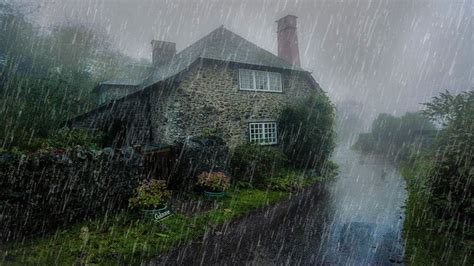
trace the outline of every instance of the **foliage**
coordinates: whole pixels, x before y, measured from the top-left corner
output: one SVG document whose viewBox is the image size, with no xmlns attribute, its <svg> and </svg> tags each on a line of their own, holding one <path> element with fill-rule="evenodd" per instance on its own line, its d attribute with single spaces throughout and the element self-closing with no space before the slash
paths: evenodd
<svg viewBox="0 0 474 266">
<path fill-rule="evenodd" d="M 276 176 L 286 164 L 288 160 L 284 153 L 277 148 L 273 147 L 263 146 L 256 144 L 243 144 L 234 148 L 231 157 L 231 167 L 236 178 L 247 181 L 250 183 L 258 182 L 267 177 Z"/>
<path fill-rule="evenodd" d="M 23 15 L 23 11 L 18 5 L 10 4 L 0 4 L 0 56 L 5 57 L 5 65 L 0 64 L 0 125 L 0 147 L 5 148 L 19 147 L 26 148 L 37 138 L 46 139 L 51 133 L 64 126 L 66 120 L 91 109 L 95 102 L 90 92 L 93 87 L 100 81 L 110 77 L 119 70 L 117 66 L 126 64 L 130 59 L 112 50 L 108 38 L 104 30 L 93 28 L 77 23 L 68 23 L 53 27 L 47 31 L 43 31 L 33 24 Z"/>
<path fill-rule="evenodd" d="M 361 133 L 358 138 L 356 143 L 355 143 L 353 147 L 357 150 L 367 153 L 375 151 L 376 146 L 376 142 L 374 138 L 373 134 L 369 133 Z"/>
<path fill-rule="evenodd" d="M 390 156 L 401 161 L 406 161 L 410 158 L 410 153 L 415 150 L 427 149 L 431 144 L 436 129 L 433 123 L 425 116 L 421 113 L 407 113 L 400 117 L 396 117 L 391 115 L 382 113 L 373 121 L 370 133 L 366 133 L 360 134 L 358 139 L 353 148 L 366 152 L 374 152 Z"/>
<path fill-rule="evenodd" d="M 309 185 L 314 184 L 325 179 L 322 177 L 310 176 L 301 171 L 287 170 L 281 173 L 278 177 L 266 178 L 263 183 L 263 186 L 268 189 L 275 191 L 282 191 L 291 192 L 299 190 Z"/>
<path fill-rule="evenodd" d="M 14 147 L 12 146 L 27 147 L 36 138 L 46 138 L 54 131 L 60 128 L 68 117 L 78 114 L 91 106 L 80 94 L 77 88 L 67 83 L 57 80 L 52 80 L 13 76 L 6 84 L 0 85 L 0 90 L 4 91 L 0 98 L 0 122 L 3 126 L 0 130 L 0 145 L 3 147 Z"/>
<path fill-rule="evenodd" d="M 72 149 L 79 146 L 95 150 L 98 150 L 103 140 L 104 135 L 100 132 L 83 129 L 71 129 L 66 127 L 55 131 L 47 138 L 33 140 L 31 145 L 27 148 L 31 151 L 34 150 L 38 147 L 50 147 L 60 149 Z"/>
<path fill-rule="evenodd" d="M 290 163 L 297 168 L 306 168 L 315 169 L 320 172 L 324 164 L 330 157 L 335 145 L 335 133 L 334 129 L 335 117 L 335 110 L 329 99 L 326 95 L 313 93 L 308 98 L 301 100 L 295 104 L 285 107 L 280 116 L 279 121 L 279 127 L 282 150 L 290 160 Z"/>
<path fill-rule="evenodd" d="M 433 167 L 428 176 L 432 204 L 440 217 L 448 218 L 455 217 L 471 224 L 474 217 L 474 203 L 473 199 L 474 183 L 474 164 L 473 160 L 474 148 L 474 91 L 468 91 L 455 96 L 447 92 L 443 93 L 438 97 L 434 97 L 432 102 L 426 104 L 425 114 L 429 116 L 432 120 L 440 122 L 444 127 L 436 140 L 436 149 L 432 157 L 433 163 Z"/>
<path fill-rule="evenodd" d="M 150 179 L 152 180 L 144 180 L 141 184 L 135 191 L 136 195 L 129 199 L 130 206 L 135 208 L 150 209 L 155 209 L 160 208 L 166 205 L 171 198 L 171 191 L 167 190 L 166 182 L 163 180 Z"/>
<path fill-rule="evenodd" d="M 221 172 L 202 172 L 202 173 L 198 175 L 197 185 L 202 187 L 207 190 L 213 192 L 219 192 L 226 191 L 230 186 L 230 178 L 223 173 Z"/>
<path fill-rule="evenodd" d="M 332 160 L 328 160 L 322 167 L 321 173 L 320 173 L 322 177 L 329 178 L 329 179 L 332 178 L 336 177 L 339 173 L 339 165 L 333 161 Z"/>
<path fill-rule="evenodd" d="M 416 154 L 410 162 L 403 167 L 403 174 L 407 182 L 407 187 L 409 194 L 407 205 L 407 218 L 405 222 L 405 235 L 407 242 L 407 256 L 411 263 L 415 265 L 441 264 L 452 265 L 470 265 L 474 263 L 471 254 L 474 247 L 474 229 L 472 224 L 473 212 L 473 178 L 474 172 L 472 159 L 473 149 L 474 115 L 474 92 L 470 91 L 454 95 L 448 92 L 443 93 L 425 105 L 424 114 L 443 127 L 437 135 L 432 148 L 426 151 Z"/>
<path fill-rule="evenodd" d="M 411 165 L 405 165 L 402 169 L 402 173 L 407 183 L 408 197 L 406 204 L 406 217 L 404 225 L 404 237 L 406 241 L 406 256 L 407 262 L 412 265 L 474 265 L 474 258 L 470 255 L 474 249 L 473 228 L 465 228 L 458 232 L 453 232 L 452 227 L 457 225 L 455 220 L 442 220 L 433 215 L 427 182 L 426 174 L 431 171 L 432 165 L 428 158 L 423 158 L 425 156 L 419 156 L 415 164 Z"/>
<path fill-rule="evenodd" d="M 16 239 L 33 234 L 42 234 L 58 227 L 69 225 L 76 222 L 125 209 L 128 205 L 128 200 L 132 195 L 134 190 L 144 178 L 143 157 L 137 154 L 124 151 L 91 150 L 81 147 L 75 147 L 71 149 L 43 148 L 28 153 L 4 151 L 0 155 L 0 196 L 1 201 L 0 208 L 1 215 L 0 242 L 6 239 Z"/>
</svg>

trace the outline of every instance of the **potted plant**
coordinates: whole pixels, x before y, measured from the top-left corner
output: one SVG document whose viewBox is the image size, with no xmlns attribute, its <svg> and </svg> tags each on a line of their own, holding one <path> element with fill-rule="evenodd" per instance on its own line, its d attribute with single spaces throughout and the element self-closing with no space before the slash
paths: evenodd
<svg viewBox="0 0 474 266">
<path fill-rule="evenodd" d="M 129 203 L 131 207 L 140 209 L 144 214 L 145 217 L 153 218 L 157 221 L 171 215 L 171 210 L 168 206 L 168 202 L 171 197 L 171 191 L 167 189 L 166 182 L 163 180 L 150 179 L 152 180 L 144 180 L 139 187 L 135 188 L 135 196 L 129 199 Z"/>
<path fill-rule="evenodd" d="M 229 188 L 230 184 L 230 178 L 221 172 L 202 172 L 198 177 L 197 185 L 204 189 L 204 195 L 208 197 L 214 197 L 219 198 L 225 196 L 225 191 Z"/>
</svg>

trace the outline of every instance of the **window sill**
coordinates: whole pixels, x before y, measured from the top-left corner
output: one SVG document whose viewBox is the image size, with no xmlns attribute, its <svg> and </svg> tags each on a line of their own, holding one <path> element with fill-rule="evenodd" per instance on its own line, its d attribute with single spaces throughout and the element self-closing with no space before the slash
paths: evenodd
<svg viewBox="0 0 474 266">
<path fill-rule="evenodd" d="M 273 91 L 263 90 L 259 90 L 243 89 L 239 89 L 239 91 L 248 92 L 256 92 L 271 93 L 275 93 L 282 94 L 285 92 L 281 91 Z"/>
</svg>

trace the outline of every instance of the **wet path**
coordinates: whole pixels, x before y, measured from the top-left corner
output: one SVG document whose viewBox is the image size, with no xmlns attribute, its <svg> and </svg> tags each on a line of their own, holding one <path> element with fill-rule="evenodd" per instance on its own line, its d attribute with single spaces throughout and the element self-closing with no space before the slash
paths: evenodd
<svg viewBox="0 0 474 266">
<path fill-rule="evenodd" d="M 334 158 L 340 166 L 340 174 L 336 180 L 323 187 L 313 189 L 296 197 L 291 201 L 255 214 L 212 232 L 201 241 L 193 243 L 153 260 L 152 264 L 210 264 L 227 265 L 244 264 L 267 265 L 277 264 L 302 265 L 368 265 L 386 265 L 402 263 L 403 251 L 401 232 L 403 225 L 403 206 L 406 195 L 403 179 L 392 165 L 380 158 L 359 155 L 346 146 L 340 145 L 337 149 Z"/>
<path fill-rule="evenodd" d="M 338 265 L 357 265 L 366 264 L 387 265 L 401 263 L 403 255 L 402 232 L 404 216 L 402 207 L 406 197 L 405 184 L 403 179 L 391 164 L 380 158 L 360 155 L 353 151 L 347 146 L 338 146 L 334 158 L 340 166 L 340 174 L 335 182 L 328 184 L 325 193 L 315 199 L 316 203 L 307 210 L 307 214 L 302 214 L 300 219 L 293 219 L 293 223 L 286 224 L 291 228 L 290 237 L 281 237 L 279 250 L 262 248 L 261 262 L 276 263 L 282 262 L 287 263 Z M 282 232 L 289 231 L 281 227 Z"/>
</svg>

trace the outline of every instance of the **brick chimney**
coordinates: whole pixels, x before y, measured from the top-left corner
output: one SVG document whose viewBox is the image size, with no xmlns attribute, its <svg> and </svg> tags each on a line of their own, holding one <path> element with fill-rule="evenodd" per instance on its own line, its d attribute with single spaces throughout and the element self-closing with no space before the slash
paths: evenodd
<svg viewBox="0 0 474 266">
<path fill-rule="evenodd" d="M 155 40 L 154 39 L 151 43 L 152 47 L 152 62 L 153 66 L 157 66 L 165 63 L 169 61 L 175 56 L 176 52 L 176 43 L 163 41 Z"/>
<path fill-rule="evenodd" d="M 300 66 L 300 60 L 298 44 L 297 31 L 297 17 L 293 15 L 288 15 L 276 21 L 278 25 L 277 29 L 278 51 L 278 56 L 284 59 L 291 64 L 296 66 Z"/>
</svg>

